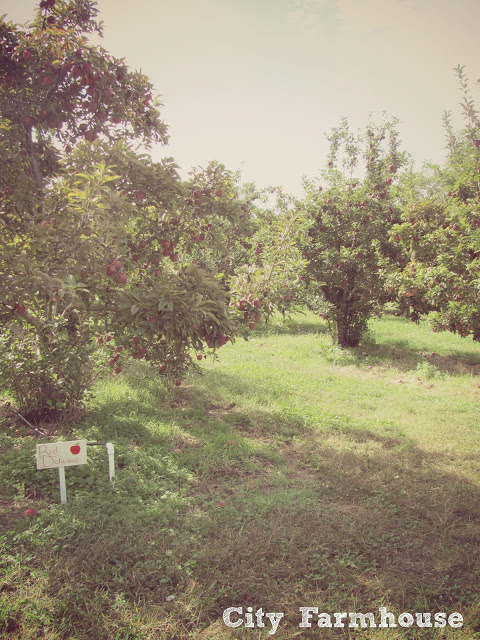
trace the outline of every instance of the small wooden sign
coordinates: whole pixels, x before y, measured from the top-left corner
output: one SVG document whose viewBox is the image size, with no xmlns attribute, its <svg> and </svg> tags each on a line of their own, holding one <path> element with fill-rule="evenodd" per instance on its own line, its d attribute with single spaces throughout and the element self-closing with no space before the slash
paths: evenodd
<svg viewBox="0 0 480 640">
<path fill-rule="evenodd" d="M 76 441 L 48 443 L 36 445 L 36 455 L 37 469 L 46 469 L 87 464 L 87 440 L 80 440 Z"/>
</svg>

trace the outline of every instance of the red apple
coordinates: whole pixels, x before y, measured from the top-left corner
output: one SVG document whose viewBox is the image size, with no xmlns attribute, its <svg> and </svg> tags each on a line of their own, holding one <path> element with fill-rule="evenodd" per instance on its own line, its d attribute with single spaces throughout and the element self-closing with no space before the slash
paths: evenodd
<svg viewBox="0 0 480 640">
<path fill-rule="evenodd" d="M 203 359 L 203 355 L 201 353 L 197 353 L 196 357 L 199 361 Z"/>
<path fill-rule="evenodd" d="M 221 189 L 217 189 L 215 192 L 215 194 L 217 197 L 221 197 L 223 194 L 222 190 Z"/>
<path fill-rule="evenodd" d="M 123 285 L 127 283 L 127 275 L 123 272 L 119 272 L 117 275 L 117 281 L 121 284 Z"/>
<path fill-rule="evenodd" d="M 38 513 L 34 508 L 30 508 L 24 511 L 24 516 L 28 517 L 31 519 L 32 519 L 38 515 Z"/>
<path fill-rule="evenodd" d="M 175 253 L 174 253 L 169 256 L 171 261 L 173 262 L 177 262 L 179 259 L 179 254 Z"/>
<path fill-rule="evenodd" d="M 78 445 L 74 445 L 70 447 L 70 450 L 73 455 L 76 455 L 80 453 L 81 447 Z"/>
<path fill-rule="evenodd" d="M 245 311 L 247 306 L 248 306 L 248 303 L 246 299 L 240 299 L 236 306 L 241 311 Z"/>
<path fill-rule="evenodd" d="M 180 379 L 176 379 L 174 383 L 177 386 L 181 386 L 182 382 L 182 380 Z"/>
</svg>

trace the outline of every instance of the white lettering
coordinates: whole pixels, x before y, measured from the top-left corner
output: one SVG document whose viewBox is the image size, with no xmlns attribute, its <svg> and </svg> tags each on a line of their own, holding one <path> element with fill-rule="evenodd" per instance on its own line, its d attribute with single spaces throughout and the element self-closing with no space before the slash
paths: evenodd
<svg viewBox="0 0 480 640">
<path fill-rule="evenodd" d="M 302 619 L 299 625 L 300 628 L 310 628 L 311 626 L 310 620 L 313 613 L 318 613 L 318 607 L 300 607 L 299 609 L 302 613 Z"/>
<path fill-rule="evenodd" d="M 321 613 L 319 616 L 318 623 L 317 623 L 320 628 L 331 628 L 332 626 L 331 618 L 329 614 L 325 613 Z"/>
<path fill-rule="evenodd" d="M 381 617 L 379 628 L 393 627 L 397 627 L 395 620 L 395 618 L 393 614 L 387 611 L 386 607 L 380 607 L 379 610 Z"/>
<path fill-rule="evenodd" d="M 335 613 L 333 614 L 335 618 L 336 622 L 335 621 L 334 627 L 344 627 L 344 625 L 342 621 L 343 618 L 347 618 L 348 616 L 349 615 L 345 612 L 341 612 L 343 613 Z"/>
<path fill-rule="evenodd" d="M 463 617 L 460 613 L 456 612 L 453 612 L 448 618 L 448 624 L 453 628 L 458 628 L 462 627 L 463 623 Z"/>
<path fill-rule="evenodd" d="M 409 627 L 413 625 L 414 620 L 413 616 L 409 613 L 403 612 L 405 613 L 400 614 L 398 618 L 398 622 L 401 627 Z"/>
<path fill-rule="evenodd" d="M 242 620 L 237 620 L 236 622 L 232 622 L 230 617 L 233 612 L 240 614 L 244 613 L 242 607 L 231 607 L 224 610 L 223 615 L 223 620 L 226 625 L 231 628 L 235 628 L 242 625 Z"/>
<path fill-rule="evenodd" d="M 265 626 L 263 620 L 264 613 L 262 608 L 259 608 L 255 614 L 256 616 L 257 627 L 262 628 Z"/>
<path fill-rule="evenodd" d="M 416 623 L 418 627 L 432 627 L 431 618 L 431 614 L 429 613 L 416 613 Z"/>
<path fill-rule="evenodd" d="M 437 612 L 434 617 L 435 623 L 435 627 L 445 627 L 446 625 L 446 613 L 441 612 Z"/>
<path fill-rule="evenodd" d="M 247 612 L 245 615 L 245 621 L 246 619 L 245 626 L 247 628 L 254 628 L 253 618 L 252 611 L 253 613 L 253 608 L 251 607 L 247 607 Z"/>
<path fill-rule="evenodd" d="M 360 622 L 360 626 L 365 629 L 368 626 L 373 627 L 377 626 L 374 620 L 374 614 L 372 613 L 362 614 L 364 613 L 350 613 L 350 619 L 349 628 L 358 628 L 358 619 Z M 367 617 L 369 621 L 369 625 L 367 625 Z"/>
<path fill-rule="evenodd" d="M 269 631 L 269 634 L 274 635 L 276 632 L 281 619 L 284 615 L 285 614 L 280 612 L 278 613 L 266 613 L 266 617 L 269 618 L 270 621 L 272 625 L 272 630 Z"/>
</svg>

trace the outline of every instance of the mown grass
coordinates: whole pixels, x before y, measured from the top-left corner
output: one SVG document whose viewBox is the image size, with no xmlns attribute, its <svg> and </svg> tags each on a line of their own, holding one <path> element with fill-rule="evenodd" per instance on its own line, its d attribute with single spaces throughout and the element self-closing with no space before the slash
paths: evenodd
<svg viewBox="0 0 480 640">
<path fill-rule="evenodd" d="M 285 613 L 274 638 L 467 638 L 480 638 L 480 467 L 479 462 L 480 346 L 449 334 L 434 334 L 427 328 L 390 315 L 374 322 L 362 347 L 348 352 L 332 347 L 326 325 L 309 313 L 263 327 L 249 341 L 223 347 L 218 361 L 206 361 L 202 376 L 185 380 L 183 387 L 167 392 L 148 368 L 137 363 L 121 378 L 103 380 L 82 424 L 59 430 L 51 436 L 114 442 L 116 450 L 117 480 L 114 489 L 108 482 L 104 449 L 91 447 L 89 466 L 67 468 L 68 505 L 58 505 L 58 475 L 53 471 L 36 472 L 33 457 L 35 440 L 19 424 L 6 421 L 1 437 L 2 553 L 0 591 L 0 637 L 90 640 L 133 639 L 259 640 L 270 636 L 269 627 L 228 629 L 222 621 L 222 611 L 232 605 Z M 318 629 L 298 629 L 300 606 L 317 606 L 320 612 L 376 612 L 383 605 L 393 612 L 460 612 L 465 619 L 462 629 Z M 41 515 L 30 521 L 21 514 L 34 505 Z"/>
</svg>

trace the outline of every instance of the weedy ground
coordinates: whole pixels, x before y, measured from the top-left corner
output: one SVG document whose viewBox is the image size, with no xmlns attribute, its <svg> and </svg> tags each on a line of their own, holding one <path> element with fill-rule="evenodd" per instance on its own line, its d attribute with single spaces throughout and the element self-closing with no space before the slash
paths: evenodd
<svg viewBox="0 0 480 640">
<path fill-rule="evenodd" d="M 239 640 L 359 637 L 378 640 L 402 638 L 480 638 L 480 345 L 449 334 L 433 334 L 427 326 L 389 315 L 372 323 L 369 335 L 358 349 L 347 351 L 332 347 L 325 323 L 309 313 L 275 321 L 256 332 L 248 342 L 241 340 L 221 348 L 218 361 L 205 361 L 202 376 L 186 379 L 180 388 L 165 390 L 148 367 L 136 363 L 122 376 L 101 381 L 82 424 L 51 427 L 51 438 L 111 441 L 115 446 L 118 479 L 114 488 L 109 484 L 105 449 L 91 446 L 88 466 L 67 468 L 68 505 L 59 505 L 58 474 L 54 471 L 35 471 L 35 438 L 17 422 L 3 419 L 0 440 L 2 452 L 0 470 L 0 637 L 16 639 L 79 640 Z M 465 620 L 461 630 L 386 629 L 298 629 L 300 606 L 317 606 L 320 612 L 375 612 L 383 605 L 391 612 L 460 612 Z M 274 637 L 266 629 L 227 628 L 222 621 L 222 611 L 233 605 L 286 614 Z M 36 519 L 23 517 L 28 506 L 38 510 Z"/>
</svg>

